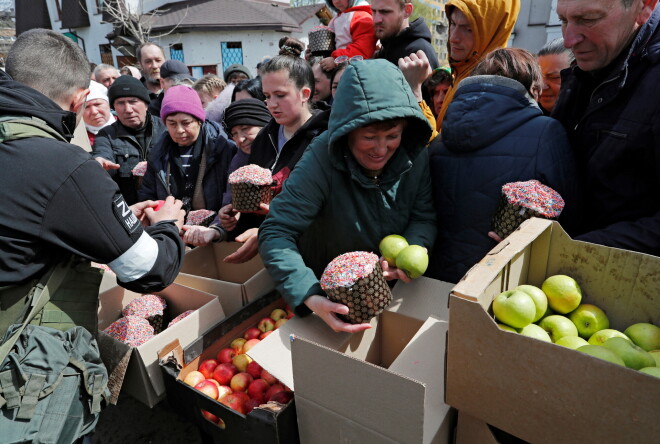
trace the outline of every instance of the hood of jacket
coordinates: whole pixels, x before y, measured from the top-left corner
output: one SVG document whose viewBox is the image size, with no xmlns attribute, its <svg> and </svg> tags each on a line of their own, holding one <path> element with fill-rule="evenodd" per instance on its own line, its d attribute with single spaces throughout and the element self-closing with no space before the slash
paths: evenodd
<svg viewBox="0 0 660 444">
<path fill-rule="evenodd" d="M 72 137 L 75 130 L 76 122 L 76 114 L 72 112 L 64 110 L 52 100 L 36 90 L 16 81 L 12 80 L 10 76 L 4 72 L 0 70 L 0 109 L 1 115 L 16 115 L 36 117 L 46 122 L 47 125 L 56 131 L 69 141 Z"/>
<path fill-rule="evenodd" d="M 409 26 L 399 33 L 389 38 L 385 39 L 383 46 L 385 46 L 389 43 L 394 42 L 410 42 L 419 39 L 423 39 L 431 43 L 432 39 L 431 31 L 426 24 L 423 18 L 419 17 L 410 23 Z M 406 43 L 398 43 L 402 45 Z"/>
<path fill-rule="evenodd" d="M 344 12 L 349 12 L 350 9 L 355 7 L 362 6 L 369 6 L 370 9 L 369 1 L 368 3 L 366 0 L 349 0 L 348 7 Z M 333 11 L 336 16 L 338 14 L 342 11 L 340 11 L 334 6 L 333 1 L 334 0 L 325 0 L 326 6 Z"/>
<path fill-rule="evenodd" d="M 473 50 L 470 57 L 463 61 L 457 62 L 450 59 L 450 65 L 454 74 L 454 85 L 457 85 L 470 74 L 477 64 L 490 52 L 496 49 L 506 47 L 520 10 L 520 0 L 449 0 L 444 7 L 448 19 L 455 8 L 461 11 L 466 17 L 472 31 L 474 42 Z M 443 105 L 438 117 L 439 126 L 456 90 L 456 87 L 450 87 L 446 94 Z M 448 40 L 447 44 L 448 54 L 450 44 Z"/>
<path fill-rule="evenodd" d="M 393 162 L 403 154 L 406 163 L 415 158 L 424 149 L 432 131 L 406 81 L 398 67 L 383 59 L 352 62 L 343 74 L 330 115 L 328 127 L 329 139 L 329 152 L 332 163 L 339 169 L 346 169 L 345 154 L 345 143 L 341 143 L 350 132 L 366 125 L 380 121 L 399 118 L 406 119 L 407 125 L 404 131 L 400 147 L 389 162 Z"/>
<path fill-rule="evenodd" d="M 460 83 L 453 101 L 449 107 L 443 124 L 442 139 L 448 150 L 456 152 L 471 152 L 487 147 L 530 120 L 542 115 L 541 110 L 520 82 L 509 78 L 498 76 L 485 75 L 469 77 Z"/>
</svg>

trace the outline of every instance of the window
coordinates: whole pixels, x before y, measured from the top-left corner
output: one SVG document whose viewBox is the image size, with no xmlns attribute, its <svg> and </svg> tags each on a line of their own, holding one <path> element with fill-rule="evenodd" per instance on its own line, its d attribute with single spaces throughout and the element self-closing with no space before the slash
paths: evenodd
<svg viewBox="0 0 660 444">
<path fill-rule="evenodd" d="M 104 6 L 105 0 L 94 0 L 94 1 L 96 8 L 96 12 L 94 13 L 98 14 L 102 12 Z"/>
<path fill-rule="evenodd" d="M 110 44 L 100 44 L 99 47 L 100 54 L 101 58 L 101 62 L 110 65 L 114 65 L 113 60 L 112 50 Z"/>
<path fill-rule="evenodd" d="M 198 79 L 202 77 L 207 74 L 217 74 L 217 65 L 201 65 L 199 66 L 191 66 L 192 77 Z"/>
<path fill-rule="evenodd" d="M 56 8 L 57 16 L 57 20 L 61 20 L 61 0 L 54 0 L 54 3 Z"/>
<path fill-rule="evenodd" d="M 174 44 L 170 45 L 170 59 L 181 61 L 183 63 L 185 63 L 183 49 L 183 45 L 179 43 L 180 44 Z"/>
<path fill-rule="evenodd" d="M 221 53 L 222 59 L 223 71 L 227 69 L 230 65 L 235 64 L 243 64 L 243 59 L 242 42 L 221 42 Z"/>
</svg>

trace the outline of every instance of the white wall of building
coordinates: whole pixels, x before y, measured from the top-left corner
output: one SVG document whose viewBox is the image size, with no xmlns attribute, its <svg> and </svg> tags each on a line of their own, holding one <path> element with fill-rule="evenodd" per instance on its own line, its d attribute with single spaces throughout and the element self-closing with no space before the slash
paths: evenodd
<svg viewBox="0 0 660 444">
<path fill-rule="evenodd" d="M 561 36 L 561 24 L 557 18 L 556 9 L 557 0 L 547 1 L 549 0 L 523 0 L 521 3 L 521 9 L 514 30 L 513 39 L 509 41 L 509 46 L 523 48 L 535 53 L 546 43 L 551 41 Z"/>
</svg>

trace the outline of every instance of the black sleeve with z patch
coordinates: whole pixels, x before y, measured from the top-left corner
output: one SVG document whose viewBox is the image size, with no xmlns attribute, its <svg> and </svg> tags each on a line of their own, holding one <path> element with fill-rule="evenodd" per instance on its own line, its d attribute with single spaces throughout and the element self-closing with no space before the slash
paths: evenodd
<svg viewBox="0 0 660 444">
<path fill-rule="evenodd" d="M 112 201 L 114 215 L 134 242 L 138 240 L 142 233 L 142 226 L 140 222 L 124 199 L 124 198 L 120 193 L 116 193 Z"/>
</svg>

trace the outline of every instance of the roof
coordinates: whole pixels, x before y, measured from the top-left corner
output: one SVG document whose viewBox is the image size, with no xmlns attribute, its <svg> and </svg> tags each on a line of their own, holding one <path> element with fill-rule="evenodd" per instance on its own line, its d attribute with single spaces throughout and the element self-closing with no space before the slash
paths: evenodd
<svg viewBox="0 0 660 444">
<path fill-rule="evenodd" d="M 296 8 L 287 8 L 284 4 L 268 3 L 257 0 L 196 0 L 186 2 L 170 3 L 158 8 L 162 13 L 149 19 L 153 31 L 165 31 L 177 26 L 177 31 L 189 31 L 198 29 L 209 30 L 271 30 L 292 32 L 301 31 L 300 23 L 298 17 L 309 13 L 304 11 L 295 11 L 295 18 L 287 12 L 293 9 L 302 9 L 310 7 Z"/>
<path fill-rule="evenodd" d="M 324 2 L 319 4 L 303 6 L 300 7 L 288 8 L 286 10 L 289 15 L 300 24 L 301 24 L 310 18 L 316 15 L 318 12 L 327 7 Z"/>
</svg>

